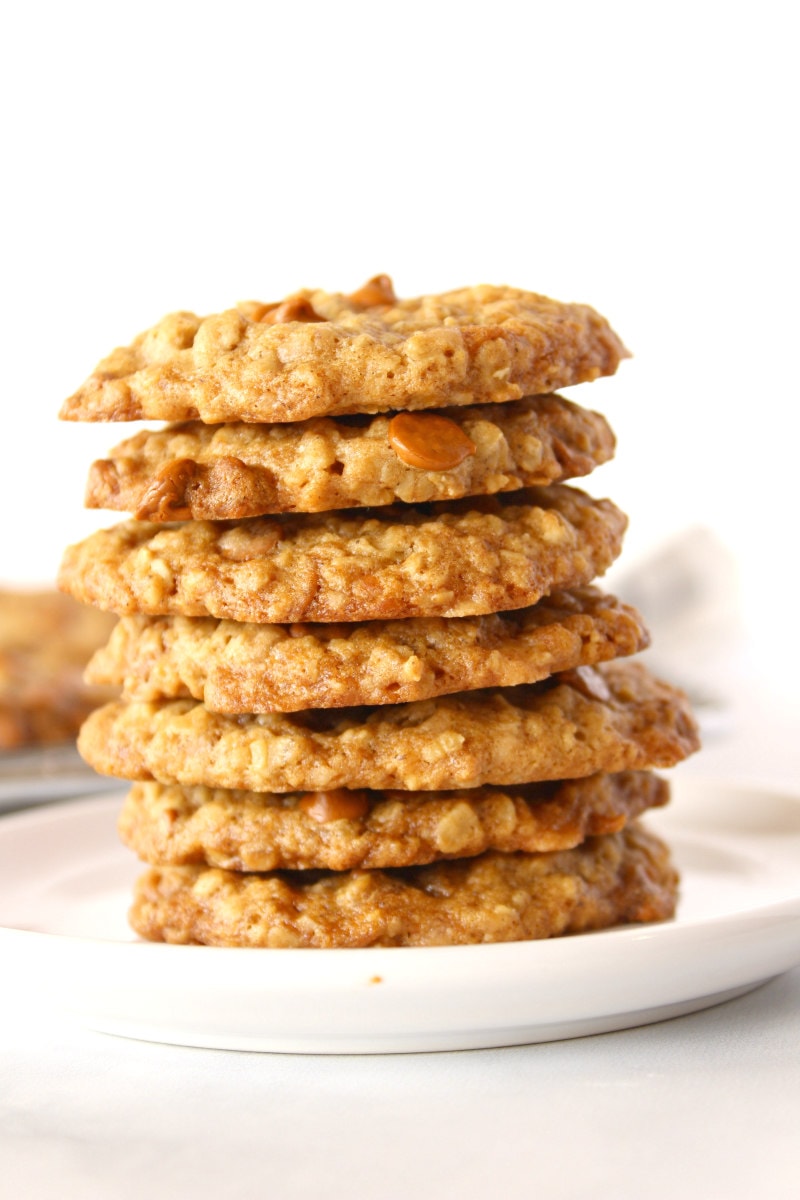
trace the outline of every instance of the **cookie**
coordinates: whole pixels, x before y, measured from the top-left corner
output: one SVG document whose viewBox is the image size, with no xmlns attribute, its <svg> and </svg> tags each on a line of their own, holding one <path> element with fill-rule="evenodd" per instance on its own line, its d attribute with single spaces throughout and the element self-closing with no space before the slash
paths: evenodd
<svg viewBox="0 0 800 1200">
<path fill-rule="evenodd" d="M 110 704 L 90 715 L 81 732 L 78 746 L 86 761 L 101 773 L 133 779 L 258 791 L 319 791 L 343 788 L 361 789 L 446 790 L 581 777 L 595 773 L 671 766 L 698 748 L 697 732 L 684 694 L 652 678 L 639 663 L 618 661 L 595 668 L 583 667 L 532 686 L 462 693 L 414 703 L 371 709 L 318 709 L 299 713 L 240 716 L 214 714 L 192 701 Z"/>
<path fill-rule="evenodd" d="M 85 607 L 52 589 L 33 591 L 0 590 L 0 750 L 73 740 L 82 722 L 91 710 L 116 695 L 116 690 L 87 686 L 83 679 L 83 670 L 89 657 L 108 637 L 114 622 L 108 615 Z"/>
<path fill-rule="evenodd" d="M 157 865 L 207 865 L 235 871 L 269 871 L 279 869 L 314 869 L 393 868 L 424 864 L 439 859 L 474 856 L 491 849 L 506 852 L 545 852 L 573 848 L 588 837 L 617 832 L 646 809 L 666 804 L 669 792 L 665 780 L 646 772 L 625 772 L 614 775 L 595 775 L 582 780 L 530 785 L 510 790 L 483 788 L 457 792 L 340 791 L 282 795 L 144 783 L 134 785 L 125 801 L 119 820 L 120 839 L 145 861 Z"/>
<path fill-rule="evenodd" d="M 410 702 L 458 691 L 535 682 L 559 671 L 633 654 L 646 647 L 650 639 L 638 612 L 591 586 L 546 597 L 532 607 L 479 617 L 425 618 L 357 624 L 261 625 L 206 618 L 133 616 L 121 618 L 107 645 L 93 656 L 86 677 L 96 683 L 123 685 L 125 700 L 194 698 L 215 712 L 248 713 Z"/>
<path fill-rule="evenodd" d="M 427 508 L 392 506 L 365 511 L 259 518 L 238 522 L 189 522 L 168 527 L 133 520 L 94 534 L 65 553 L 58 585 L 81 601 L 124 614 L 211 616 L 260 623 L 379 620 L 410 617 L 477 615 L 527 606 L 554 590 L 580 585 L 603 573 L 620 551 L 626 518 L 609 500 L 595 500 L 565 485 L 434 505 Z"/>
<path fill-rule="evenodd" d="M 397 501 L 419 503 L 516 490 L 524 486 L 544 485 L 584 475 L 613 456 L 614 437 L 604 418 L 556 396 L 539 396 L 508 404 L 431 412 L 340 418 L 314 418 L 297 425 L 206 425 L 195 421 L 141 433 L 115 447 L 108 458 L 92 464 L 86 492 L 86 507 L 119 510 L 150 521 L 237 519 L 279 512 L 310 512 L 386 505 Z"/>
<path fill-rule="evenodd" d="M 215 868 L 189 867 L 153 868 L 138 881 L 130 917 L 133 928 L 147 939 L 178 943 L 277 948 L 300 947 L 435 946 L 542 939 L 628 923 L 660 921 L 674 915 L 678 878 L 664 843 L 635 824 L 622 832 L 588 840 L 573 850 L 531 855 L 490 853 L 471 858 L 396 871 L 357 871 L 337 873 L 242 874 Z"/>
<path fill-rule="evenodd" d="M 141 419 L 268 422 L 298 421 L 317 415 L 416 409 L 513 400 L 613 374 L 627 351 L 604 319 L 586 305 L 565 304 L 511 287 L 482 286 L 397 302 L 389 284 L 348 296 L 307 289 L 276 305 L 251 302 L 204 319 L 188 312 L 176 312 L 107 357 L 60 411 L 63 419 L 96 421 Z"/>
</svg>

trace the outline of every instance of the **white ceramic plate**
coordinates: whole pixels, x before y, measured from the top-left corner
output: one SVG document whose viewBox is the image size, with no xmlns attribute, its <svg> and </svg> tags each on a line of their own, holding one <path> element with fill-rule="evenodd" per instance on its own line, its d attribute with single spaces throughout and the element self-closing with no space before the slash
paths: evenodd
<svg viewBox="0 0 800 1200">
<path fill-rule="evenodd" d="M 93 798 L 0 820 L 0 973 L 7 986 L 25 987 L 93 1029 L 148 1040 L 219 1048 L 312 1053 L 368 1053 L 462 1049 L 528 1043 L 584 1035 L 643 1024 L 704 1008 L 747 991 L 800 962 L 800 799 L 687 778 L 674 782 L 674 803 L 647 823 L 668 837 L 683 875 L 682 901 L 675 921 L 531 943 L 438 948 L 383 948 L 359 950 L 251 950 L 146 944 L 136 940 L 125 923 L 130 887 L 141 866 L 116 841 L 114 825 L 120 797 Z"/>
</svg>

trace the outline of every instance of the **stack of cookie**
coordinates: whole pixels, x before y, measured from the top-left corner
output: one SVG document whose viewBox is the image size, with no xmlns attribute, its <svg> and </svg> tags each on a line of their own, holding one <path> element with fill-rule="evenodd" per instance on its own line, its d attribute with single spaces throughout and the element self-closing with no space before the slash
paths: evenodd
<svg viewBox="0 0 800 1200">
<path fill-rule="evenodd" d="M 89 670 L 93 682 L 123 685 L 122 700 L 95 711 L 82 729 L 80 750 L 97 771 L 135 781 L 121 814 L 121 836 L 151 867 L 138 886 L 130 919 L 148 939 L 242 946 L 435 945 L 529 939 L 670 916 L 677 880 L 666 848 L 634 820 L 645 809 L 667 802 L 667 784 L 651 770 L 676 763 L 697 747 L 696 730 L 683 696 L 625 658 L 647 645 L 640 615 L 591 584 L 619 554 L 626 519 L 613 504 L 564 483 L 611 458 L 615 439 L 603 418 L 552 393 L 614 371 L 626 351 L 595 311 L 509 288 L 483 287 L 399 302 L 384 275 L 349 296 L 304 290 L 278 304 L 246 303 L 212 318 L 176 313 L 107 358 L 61 411 L 70 420 L 162 419 L 173 424 L 125 440 L 91 470 L 87 504 L 131 513 L 134 517 L 67 550 L 59 579 L 63 589 L 122 618 Z"/>
</svg>

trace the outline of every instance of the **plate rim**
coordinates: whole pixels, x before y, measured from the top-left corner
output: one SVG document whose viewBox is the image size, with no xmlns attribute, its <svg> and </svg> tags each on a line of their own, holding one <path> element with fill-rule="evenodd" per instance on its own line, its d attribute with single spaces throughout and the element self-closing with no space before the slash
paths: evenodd
<svg viewBox="0 0 800 1200">
<path fill-rule="evenodd" d="M 63 965 L 71 980 L 55 1002 L 71 1017 L 98 1031 L 147 1040 L 217 1048 L 306 1053 L 375 1053 L 467 1049 L 580 1036 L 639 1025 L 707 1007 L 758 986 L 800 962 L 800 881 L 794 894 L 737 911 L 617 928 L 535 941 L 436 947 L 365 947 L 324 951 L 307 947 L 283 948 L 277 959 L 254 948 L 181 945 L 96 937 L 0 924 L 0 951 L 23 959 L 32 979 L 47 979 Z M 92 795 L 42 809 L 8 815 L 0 819 L 0 844 L 5 830 L 24 831 L 89 816 L 108 827 L 121 798 L 113 792 L 106 796 Z M 800 796 L 784 789 L 694 778 L 681 780 L 684 791 L 713 787 L 714 794 L 768 795 L 800 808 Z M 165 997 L 200 987 L 205 994 L 193 1027 L 163 1018 Z M 412 1028 L 381 1029 L 381 1020 L 396 1021 L 402 1007 L 425 996 L 432 1002 L 432 1014 Z M 333 1023 L 317 1029 L 308 1014 L 324 998 Z M 448 1026 L 448 1013 L 467 983 L 476 990 Z M 602 968 L 609 960 L 632 985 L 628 996 Z M 267 1030 L 254 1026 L 254 1010 L 265 1004 L 273 1018 Z M 564 993 L 564 1021 L 553 1021 L 555 996 Z M 467 1028 L 470 1003 L 482 1022 L 480 1029 Z M 592 1013 L 580 993 L 592 979 Z M 669 965 L 685 970 L 686 978 L 670 979 Z M 237 1001 L 228 1027 L 223 1020 L 233 997 Z M 281 1028 L 283 1010 L 298 1007 Z M 209 972 L 210 961 L 227 969 Z"/>
</svg>

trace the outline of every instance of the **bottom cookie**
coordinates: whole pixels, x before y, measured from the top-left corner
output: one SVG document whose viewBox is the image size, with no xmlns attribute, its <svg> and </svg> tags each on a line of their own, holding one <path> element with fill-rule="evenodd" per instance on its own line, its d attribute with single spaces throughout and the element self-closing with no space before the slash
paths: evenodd
<svg viewBox="0 0 800 1200">
<path fill-rule="evenodd" d="M 541 939 L 629 923 L 665 920 L 675 912 L 678 878 L 664 843 L 634 823 L 621 833 L 589 839 L 576 849 L 540 854 L 504 854 L 492 851 L 477 857 L 404 870 L 257 874 L 240 874 L 216 868 L 180 867 L 150 869 L 138 882 L 129 919 L 136 932 L 149 940 L 240 947 L 299 947 L 436 946 Z"/>
</svg>

